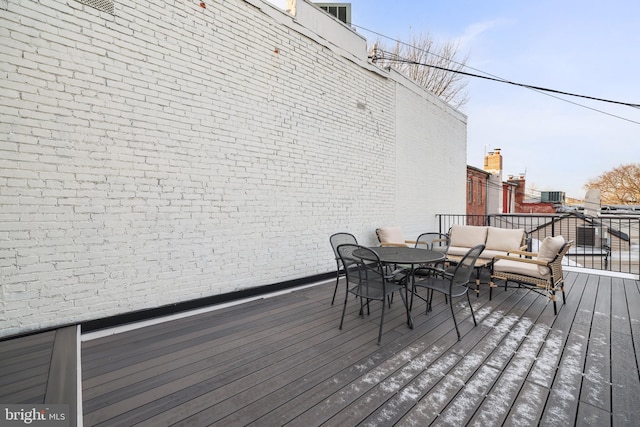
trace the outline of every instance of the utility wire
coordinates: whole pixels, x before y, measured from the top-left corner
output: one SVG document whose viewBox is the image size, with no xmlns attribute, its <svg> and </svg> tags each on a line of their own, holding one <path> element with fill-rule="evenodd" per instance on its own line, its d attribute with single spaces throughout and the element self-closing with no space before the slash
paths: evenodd
<svg viewBox="0 0 640 427">
<path fill-rule="evenodd" d="M 397 57 L 379 49 L 376 49 L 375 54 L 369 58 L 374 61 L 380 59 L 387 61 L 403 63 L 417 65 L 428 66 L 432 68 L 473 77 L 504 83 L 522 87 L 535 90 L 571 96 L 622 105 L 636 108 L 640 108 L 640 104 L 636 104 L 599 98 L 585 95 L 581 95 L 543 87 L 535 86 L 527 84 L 514 82 L 500 78 L 487 76 L 456 70 L 446 68 L 431 64 L 423 63 Z M 382 57 L 378 55 L 378 52 L 382 53 Z"/>
<path fill-rule="evenodd" d="M 378 59 L 384 59 L 385 61 L 405 63 L 408 64 L 426 66 L 444 71 L 461 74 L 464 75 L 513 85 L 530 89 L 539 92 L 550 92 L 548 93 L 542 93 L 554 98 L 594 111 L 636 124 L 640 124 L 640 122 L 610 113 L 556 96 L 549 94 L 553 93 L 588 99 L 598 101 L 611 103 L 636 108 L 640 108 L 640 104 L 635 104 L 598 98 L 584 95 L 572 94 L 572 93 L 525 84 L 513 82 L 503 79 L 485 76 L 447 68 L 425 63 L 421 63 L 414 61 L 397 58 L 386 58 L 375 55 L 369 58 L 373 60 Z"/>
<path fill-rule="evenodd" d="M 372 57 L 368 57 L 374 61 L 378 59 L 383 59 L 387 61 L 401 62 L 411 64 L 426 66 L 445 71 L 498 82 L 513 85 L 530 89 L 565 102 L 613 117 L 636 124 L 640 124 L 640 122 L 623 117 L 565 99 L 558 96 L 551 95 L 552 93 L 583 98 L 603 102 L 611 103 L 630 107 L 640 109 L 640 104 L 630 103 L 611 100 L 561 91 L 532 85 L 514 82 L 501 78 L 450 59 L 451 62 L 484 74 L 484 75 L 449 69 L 430 64 L 417 62 L 399 58 L 390 58 L 380 57 L 375 53 L 379 52 L 386 53 L 378 48 Z M 354 24 L 350 24 L 353 26 L 387 39 L 417 49 L 416 47 L 404 42 L 392 38 L 372 30 Z M 427 51 L 426 53 L 440 57 L 440 55 Z"/>
</svg>

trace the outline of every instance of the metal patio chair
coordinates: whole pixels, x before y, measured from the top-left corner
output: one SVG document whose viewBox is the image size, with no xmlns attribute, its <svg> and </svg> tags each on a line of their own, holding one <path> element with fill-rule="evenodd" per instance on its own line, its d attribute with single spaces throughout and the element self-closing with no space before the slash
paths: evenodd
<svg viewBox="0 0 640 427">
<path fill-rule="evenodd" d="M 470 278 L 477 260 L 484 249 L 485 245 L 481 244 L 471 248 L 451 271 L 430 267 L 424 267 L 416 270 L 422 270 L 420 276 L 425 278 L 419 281 L 417 276 L 412 287 L 412 300 L 414 295 L 426 302 L 426 312 L 431 311 L 431 307 L 434 291 L 442 293 L 450 300 L 449 304 L 458 339 L 460 341 L 460 334 L 453 307 L 453 298 L 460 297 L 466 295 L 469 306 L 474 323 L 477 327 L 477 324 L 469 296 L 468 292 Z M 428 290 L 427 296 L 423 297 L 418 294 L 418 288 L 424 288 Z"/>
<path fill-rule="evenodd" d="M 367 311 L 369 315 L 369 302 L 373 300 L 381 301 L 381 308 L 380 323 L 377 343 L 380 344 L 384 320 L 386 301 L 398 291 L 405 306 L 408 326 L 413 327 L 410 315 L 408 303 L 404 294 L 406 284 L 392 275 L 388 275 L 384 265 L 380 260 L 377 254 L 371 249 L 354 244 L 344 244 L 337 247 L 344 268 L 348 291 L 345 296 L 344 304 L 339 329 L 342 329 L 347 306 L 349 292 L 360 299 L 360 316 L 364 316 L 364 309 L 367 305 Z M 354 255 L 355 250 L 359 252 L 359 256 Z M 366 263 L 362 258 L 366 258 Z"/>
</svg>

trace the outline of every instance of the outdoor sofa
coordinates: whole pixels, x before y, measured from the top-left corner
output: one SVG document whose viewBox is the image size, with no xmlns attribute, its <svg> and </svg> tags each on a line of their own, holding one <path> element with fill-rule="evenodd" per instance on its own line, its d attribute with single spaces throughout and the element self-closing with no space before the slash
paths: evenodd
<svg viewBox="0 0 640 427">
<path fill-rule="evenodd" d="M 452 263 L 456 263 L 473 247 L 479 244 L 485 244 L 485 249 L 481 254 L 475 265 L 476 271 L 476 293 L 479 294 L 480 280 L 480 273 L 483 268 L 489 268 L 493 260 L 496 256 L 505 256 L 514 251 L 523 251 L 527 249 L 527 239 L 525 229 L 509 229 L 490 226 L 475 226 L 454 224 L 449 230 L 450 244 L 447 254 L 447 260 Z"/>
</svg>

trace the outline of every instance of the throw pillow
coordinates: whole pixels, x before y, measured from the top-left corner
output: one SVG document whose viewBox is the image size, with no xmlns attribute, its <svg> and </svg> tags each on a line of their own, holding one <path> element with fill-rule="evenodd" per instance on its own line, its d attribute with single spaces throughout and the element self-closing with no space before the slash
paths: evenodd
<svg viewBox="0 0 640 427">
<path fill-rule="evenodd" d="M 405 239 L 401 227 L 397 226 L 392 226 L 390 227 L 384 227 L 378 228 L 377 233 L 378 238 L 381 242 L 401 244 L 405 244 Z"/>
</svg>

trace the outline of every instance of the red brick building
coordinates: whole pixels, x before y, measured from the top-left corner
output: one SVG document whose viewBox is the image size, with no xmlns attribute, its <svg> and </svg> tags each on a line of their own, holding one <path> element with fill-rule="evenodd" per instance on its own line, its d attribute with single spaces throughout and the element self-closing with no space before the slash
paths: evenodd
<svg viewBox="0 0 640 427">
<path fill-rule="evenodd" d="M 556 213 L 556 203 L 538 201 L 532 202 L 525 202 L 525 178 L 524 174 L 519 176 L 509 176 L 508 183 L 515 185 L 516 189 L 515 194 L 515 213 Z"/>
<path fill-rule="evenodd" d="M 469 225 L 484 225 L 484 218 L 487 214 L 487 200 L 488 180 L 491 174 L 481 169 L 471 166 L 467 166 L 467 207 L 466 212 L 468 216 Z M 477 218 L 477 221 L 474 220 L 474 216 L 482 216 L 482 218 Z"/>
<path fill-rule="evenodd" d="M 500 149 L 496 148 L 485 156 L 483 169 L 467 165 L 467 189 L 466 193 L 467 203 L 466 213 L 469 225 L 483 225 L 487 215 L 499 213 L 514 213 L 541 214 L 556 213 L 558 205 L 564 204 L 564 192 L 542 192 L 542 197 L 527 200 L 525 194 L 526 186 L 525 174 L 509 175 L 508 180 L 502 181 L 503 160 Z"/>
</svg>

